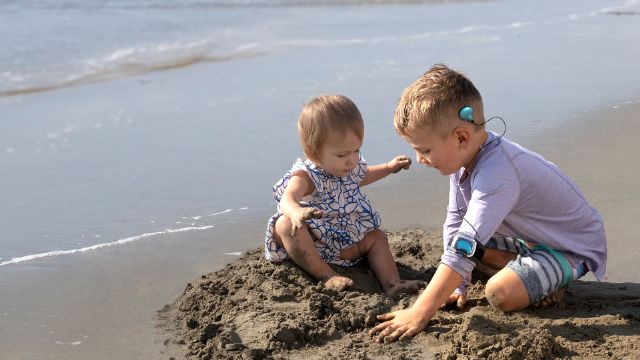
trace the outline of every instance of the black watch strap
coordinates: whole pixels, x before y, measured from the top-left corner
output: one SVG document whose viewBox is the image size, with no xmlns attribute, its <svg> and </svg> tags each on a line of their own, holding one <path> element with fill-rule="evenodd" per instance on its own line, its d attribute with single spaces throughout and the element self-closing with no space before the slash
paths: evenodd
<svg viewBox="0 0 640 360">
<path fill-rule="evenodd" d="M 478 261 L 481 261 L 484 255 L 484 247 L 478 242 L 476 246 L 476 249 L 473 255 L 471 256 L 474 258 Z"/>
</svg>

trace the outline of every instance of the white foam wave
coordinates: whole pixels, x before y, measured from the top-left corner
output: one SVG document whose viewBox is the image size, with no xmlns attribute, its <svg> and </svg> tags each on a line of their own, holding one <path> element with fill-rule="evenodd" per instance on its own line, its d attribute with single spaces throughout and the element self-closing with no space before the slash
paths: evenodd
<svg viewBox="0 0 640 360">
<path fill-rule="evenodd" d="M 58 345 L 66 345 L 77 346 L 82 344 L 82 341 L 65 342 L 59 341 L 55 341 L 55 344 Z"/>
<path fill-rule="evenodd" d="M 0 97 L 16 95 L 24 93 L 53 90 L 58 88 L 105 80 L 192 65 L 203 62 L 230 61 L 280 52 L 300 48 L 335 47 L 342 46 L 375 44 L 403 41 L 417 41 L 436 36 L 445 36 L 490 31 L 507 31 L 530 26 L 554 24 L 584 19 L 607 13 L 615 13 L 635 6 L 640 0 L 628 0 L 618 7 L 605 7 L 581 13 L 572 13 L 538 23 L 523 21 L 516 21 L 501 25 L 473 25 L 430 32 L 391 36 L 357 37 L 342 39 L 298 39 L 285 41 L 234 43 L 230 39 L 226 45 L 220 43 L 220 39 L 228 39 L 224 34 L 208 34 L 206 38 L 192 41 L 128 47 L 116 49 L 103 56 L 85 60 L 81 68 L 70 69 L 73 73 L 53 79 L 49 73 L 44 77 L 33 74 L 19 74 L 7 71 L 0 72 L 0 77 L 12 81 L 5 81 L 11 85 L 7 88 L 0 88 Z"/>
<path fill-rule="evenodd" d="M 226 210 L 219 212 L 213 213 L 205 216 L 208 217 L 209 217 L 223 214 L 228 213 L 234 210 L 231 209 L 226 209 Z"/>
<path fill-rule="evenodd" d="M 214 227 L 212 224 L 207 226 L 193 227 L 193 226 L 175 229 L 166 229 L 163 231 L 148 233 L 121 239 L 107 243 L 103 243 L 77 249 L 52 251 L 51 252 L 36 254 L 13 258 L 10 260 L 0 263 L 0 267 L 49 257 L 82 253 L 105 248 L 126 244 L 146 238 L 162 235 L 176 233 L 191 231 L 200 231 L 209 229 Z"/>
<path fill-rule="evenodd" d="M 229 253 L 224 253 L 224 255 L 235 256 L 241 256 L 242 254 L 242 252 L 227 252 Z"/>
</svg>

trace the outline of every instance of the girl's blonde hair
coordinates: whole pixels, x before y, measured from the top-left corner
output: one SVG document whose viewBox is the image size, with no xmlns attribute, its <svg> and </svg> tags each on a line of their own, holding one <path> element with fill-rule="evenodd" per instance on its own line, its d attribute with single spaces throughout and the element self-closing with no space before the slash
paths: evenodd
<svg viewBox="0 0 640 360">
<path fill-rule="evenodd" d="M 362 142 L 364 135 L 364 126 L 362 116 L 356 105 L 348 98 L 342 95 L 329 94 L 316 97 L 305 104 L 299 116 L 297 125 L 302 148 L 306 157 L 313 161 L 318 161 L 321 148 L 331 133 L 338 133 L 343 134 L 351 130 Z"/>
<path fill-rule="evenodd" d="M 394 117 L 394 128 L 400 136 L 405 137 L 417 130 L 428 130 L 444 135 L 458 123 L 454 122 L 460 120 L 459 111 L 466 106 L 471 106 L 473 110 L 474 123 L 481 127 L 484 123 L 484 118 L 482 98 L 479 92 L 470 80 L 464 75 L 442 64 L 436 64 L 423 75 L 405 89 L 398 103 Z"/>
</svg>

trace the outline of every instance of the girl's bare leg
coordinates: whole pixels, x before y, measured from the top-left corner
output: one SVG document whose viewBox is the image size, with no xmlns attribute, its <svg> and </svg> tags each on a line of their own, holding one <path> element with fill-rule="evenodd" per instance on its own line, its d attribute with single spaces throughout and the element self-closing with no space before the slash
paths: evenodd
<svg viewBox="0 0 640 360">
<path fill-rule="evenodd" d="M 314 244 L 314 239 L 310 233 L 306 225 L 297 231 L 295 235 L 291 236 L 292 222 L 285 216 L 281 216 L 276 220 L 274 235 L 274 239 L 280 246 L 284 247 L 288 254 L 295 263 L 318 280 L 323 282 L 326 287 L 340 291 L 354 284 L 352 280 L 346 277 L 338 275 L 320 256 Z"/>
<path fill-rule="evenodd" d="M 385 234 L 381 230 L 375 229 L 366 234 L 364 238 L 354 246 L 344 249 L 341 253 L 341 258 L 349 260 L 356 260 L 366 255 L 370 266 L 377 278 L 386 294 L 391 295 L 399 293 L 415 293 L 425 286 L 424 281 L 414 280 L 401 280 Z"/>
</svg>

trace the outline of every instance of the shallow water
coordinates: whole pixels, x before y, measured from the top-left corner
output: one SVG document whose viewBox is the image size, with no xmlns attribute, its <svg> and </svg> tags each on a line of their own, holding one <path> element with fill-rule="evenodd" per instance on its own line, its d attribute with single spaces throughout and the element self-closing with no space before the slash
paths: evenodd
<svg viewBox="0 0 640 360">
<path fill-rule="evenodd" d="M 1 80 L 0 112 L 2 116 L 0 197 L 4 202 L 1 230 L 0 264 L 5 265 L 49 255 L 63 254 L 167 230 L 201 229 L 219 225 L 219 213 L 229 210 L 239 222 L 247 212 L 267 216 L 274 208 L 269 189 L 300 153 L 294 123 L 302 103 L 318 93 L 339 92 L 354 98 L 365 118 L 366 138 L 362 153 L 373 164 L 410 150 L 393 132 L 391 123 L 395 102 L 403 88 L 435 62 L 445 62 L 466 72 L 483 92 L 487 116 L 500 115 L 507 121 L 507 136 L 517 141 L 600 104 L 612 103 L 637 96 L 637 61 L 640 57 L 638 16 L 628 15 L 639 9 L 638 1 L 536 2 L 480 2 L 338 5 L 332 2 L 310 6 L 311 2 L 212 2 L 100 1 L 84 2 L 34 1 L 4 3 L 0 32 L 8 41 L 0 56 L 5 73 L 24 80 Z M 206 57 L 184 67 L 158 73 L 158 64 L 190 62 L 192 43 L 204 44 L 200 50 Z M 83 77 L 79 64 L 95 64 L 102 73 L 80 81 L 87 84 L 72 86 L 63 79 Z M 49 86 L 57 89 L 11 96 L 6 93 Z M 503 132 L 503 125 L 497 120 L 489 124 L 494 131 Z M 233 55 L 211 62 L 210 58 L 225 53 Z M 206 72 L 202 77 L 186 68 Z M 100 78 L 117 78 L 95 83 Z"/>
</svg>

